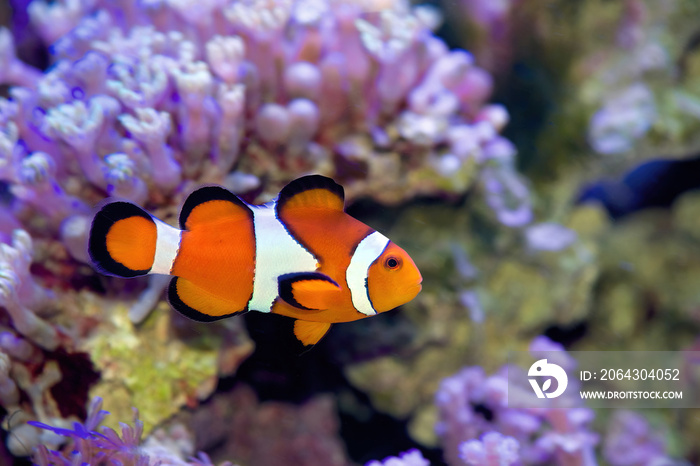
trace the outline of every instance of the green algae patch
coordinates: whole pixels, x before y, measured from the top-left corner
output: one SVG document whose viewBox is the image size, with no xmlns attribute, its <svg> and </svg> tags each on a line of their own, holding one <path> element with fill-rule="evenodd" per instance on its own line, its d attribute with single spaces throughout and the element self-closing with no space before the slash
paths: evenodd
<svg viewBox="0 0 700 466">
<path fill-rule="evenodd" d="M 128 316 L 128 305 L 118 303 L 102 306 L 102 323 L 83 344 L 82 350 L 90 354 L 93 362 L 101 372 L 101 380 L 90 390 L 90 397 L 99 396 L 104 399 L 104 408 L 113 414 L 106 419 L 106 426 L 117 428 L 118 422 L 133 418 L 132 408 L 137 407 L 146 432 L 177 412 L 182 406 L 195 406 L 199 401 L 212 393 L 216 386 L 218 367 L 218 350 L 221 345 L 221 337 L 210 332 L 192 341 L 185 342 L 175 336 L 172 324 L 173 313 L 165 303 L 161 303 L 143 324 L 133 325 Z"/>
</svg>

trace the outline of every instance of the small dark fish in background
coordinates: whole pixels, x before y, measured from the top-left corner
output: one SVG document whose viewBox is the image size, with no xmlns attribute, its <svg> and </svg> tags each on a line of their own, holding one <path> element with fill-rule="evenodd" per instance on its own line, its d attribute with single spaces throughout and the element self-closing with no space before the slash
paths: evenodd
<svg viewBox="0 0 700 466">
<path fill-rule="evenodd" d="M 617 220 L 631 213 L 648 208 L 668 208 L 683 193 L 700 188 L 700 154 L 689 158 L 679 159 L 663 159 L 647 161 L 639 165 L 628 172 L 619 180 L 601 180 L 590 184 L 581 189 L 576 203 L 601 202 L 613 219 Z"/>
</svg>

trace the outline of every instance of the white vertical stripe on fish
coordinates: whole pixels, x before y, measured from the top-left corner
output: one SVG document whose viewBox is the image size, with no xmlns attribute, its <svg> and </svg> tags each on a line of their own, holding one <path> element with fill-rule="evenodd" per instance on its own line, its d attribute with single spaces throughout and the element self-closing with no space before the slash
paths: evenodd
<svg viewBox="0 0 700 466">
<path fill-rule="evenodd" d="M 370 266 L 383 252 L 389 243 L 389 239 L 380 233 L 375 231 L 364 238 L 357 246 L 346 271 L 346 280 L 351 293 L 353 305 L 361 313 L 369 316 L 377 313 L 369 298 L 367 283 L 368 270 Z"/>
<path fill-rule="evenodd" d="M 156 247 L 153 264 L 149 272 L 152 274 L 170 274 L 174 261 L 177 256 L 180 246 L 182 231 L 169 225 L 154 217 L 151 217 L 155 223 L 157 228 Z"/>
<path fill-rule="evenodd" d="M 255 255 L 255 270 L 253 288 L 253 293 L 248 305 L 249 309 L 264 312 L 270 312 L 274 301 L 278 296 L 278 277 L 283 274 L 299 272 L 316 272 L 317 258 L 299 244 L 289 233 L 276 216 L 276 210 L 273 202 L 259 206 L 253 205 L 249 206 L 253 213 L 256 248 Z"/>
</svg>

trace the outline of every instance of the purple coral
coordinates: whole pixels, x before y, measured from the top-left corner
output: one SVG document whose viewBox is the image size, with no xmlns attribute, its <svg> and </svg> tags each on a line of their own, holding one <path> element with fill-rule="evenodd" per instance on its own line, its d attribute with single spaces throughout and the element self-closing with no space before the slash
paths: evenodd
<svg viewBox="0 0 700 466">
<path fill-rule="evenodd" d="M 41 73 L 37 70 L 25 64 L 16 57 L 14 40 L 11 34 L 6 28 L 0 27 L 0 82 L 15 85 L 19 85 L 33 88 L 41 77 Z"/>
<path fill-rule="evenodd" d="M 388 457 L 381 461 L 382 462 L 376 460 L 368 462 L 365 466 L 429 466 L 429 461 L 425 459 L 420 451 L 416 449 L 412 449 L 397 456 Z"/>
<path fill-rule="evenodd" d="M 121 436 L 111 428 L 103 427 L 98 431 L 98 427 L 108 412 L 101 409 L 103 400 L 97 396 L 90 405 L 87 418 L 84 423 L 74 422 L 71 428 L 54 427 L 40 422 L 31 421 L 27 424 L 46 430 L 64 437 L 68 437 L 72 442 L 71 452 L 67 455 L 57 450 L 51 450 L 42 444 L 38 446 L 34 459 L 39 466 L 60 465 L 83 464 L 101 464 L 109 462 L 120 464 L 149 465 L 148 457 L 139 451 L 139 447 L 143 430 L 143 424 L 138 418 L 138 412 L 134 409 L 134 427 L 122 423 Z"/>
<path fill-rule="evenodd" d="M 197 434 L 197 447 L 205 449 L 223 445 L 223 451 L 219 450 L 219 454 L 244 464 L 294 464 L 300 466 L 322 464 L 330 466 L 348 465 L 344 444 L 339 437 L 339 424 L 333 399 L 326 395 L 315 396 L 299 406 L 277 401 L 259 401 L 254 391 L 249 386 L 239 385 L 229 392 L 216 394 L 209 403 L 193 414 L 193 419 L 188 423 Z"/>
<path fill-rule="evenodd" d="M 518 441 L 511 437 L 505 436 L 497 432 L 490 432 L 483 435 L 481 440 L 470 440 L 465 442 L 460 445 L 460 456 L 467 464 L 475 466 L 508 466 L 518 461 L 519 457 L 518 453 L 519 445 Z"/>
<path fill-rule="evenodd" d="M 512 438 L 520 445 L 519 458 L 523 464 L 536 464 L 553 461 L 559 464 L 594 464 L 594 447 L 598 441 L 598 436 L 590 431 L 589 426 L 593 418 L 593 412 L 581 404 L 580 400 L 558 399 L 556 406 L 535 409 L 518 407 L 517 392 L 520 388 L 512 385 L 514 378 L 507 373 L 519 369 L 507 366 L 492 375 L 487 375 L 483 368 L 477 366 L 464 368 L 456 374 L 443 380 L 434 398 L 440 415 L 436 430 L 443 443 L 445 459 L 450 464 L 460 464 L 460 460 L 464 455 L 464 443 L 489 432 L 495 432 Z M 530 350 L 535 355 L 540 351 L 561 351 L 561 356 L 556 362 L 569 367 L 576 363 L 559 345 L 544 337 L 539 337 L 533 341 Z M 470 444 L 466 451 L 477 461 L 481 451 L 484 455 L 487 447 L 484 436 L 479 444 Z M 506 451 L 510 451 L 511 442 L 506 441 Z M 495 446 L 501 442 L 489 437 Z M 524 372 L 521 380 L 528 380 Z M 510 454 L 503 453 L 509 458 Z"/>
<path fill-rule="evenodd" d="M 434 9 L 411 6 L 408 1 L 384 2 L 380 8 L 370 2 L 333 2 L 309 0 L 225 2 L 206 0 L 198 3 L 176 0 L 165 2 L 33 0 L 28 8 L 31 22 L 50 52 L 51 66 L 43 73 L 17 60 L 10 34 L 0 32 L 0 84 L 10 84 L 9 99 L 0 99 L 0 181 L 10 186 L 11 206 L 0 208 L 0 237 L 4 240 L 20 227 L 79 261 L 88 261 L 84 246 L 90 207 L 109 195 L 130 199 L 168 216 L 194 184 L 221 183 L 240 193 L 259 192 L 268 199 L 292 178 L 312 171 L 334 176 L 345 185 L 348 197 L 371 196 L 383 202 L 401 202 L 419 193 L 464 192 L 475 177 L 488 185 L 488 201 L 504 224 L 520 226 L 530 220 L 528 190 L 514 171 L 515 148 L 498 134 L 509 121 L 505 108 L 486 104 L 493 88 L 492 78 L 464 50 L 452 50 L 431 32 L 441 23 Z M 61 345 L 55 327 L 36 314 L 16 289 L 34 282 L 26 260 L 19 275 L 15 266 L 5 279 L 9 311 L 18 334 L 51 350 Z M 156 280 L 130 315 L 137 322 L 159 298 L 163 283 Z M 472 172 L 489 166 L 480 178 Z M 489 184 L 489 170 L 498 176 Z"/>
<path fill-rule="evenodd" d="M 603 443 L 603 456 L 608 463 L 614 466 L 623 466 L 665 464 L 674 464 L 673 460 L 668 457 L 666 442 L 660 433 L 655 431 L 641 414 L 631 411 L 618 411 L 614 415 L 609 425 L 607 434 Z"/>
<path fill-rule="evenodd" d="M 529 226 L 525 231 L 525 238 L 528 248 L 534 251 L 559 251 L 567 248 L 573 244 L 577 239 L 577 235 L 574 231 L 556 223 L 542 223 Z"/>
<path fill-rule="evenodd" d="M 443 443 L 445 459 L 450 464 L 459 464 L 460 445 L 467 440 L 478 438 L 480 434 L 492 431 L 498 431 L 506 435 L 513 436 L 517 439 L 528 439 L 541 427 L 542 421 L 535 413 L 507 407 L 508 393 L 507 379 L 504 370 L 489 377 L 482 368 L 477 366 L 464 368 L 456 374 L 443 380 L 436 394 L 435 400 L 441 418 L 436 426 L 436 430 Z"/>
<path fill-rule="evenodd" d="M 138 411 L 134 409 L 133 426 L 120 422 L 121 430 L 120 434 L 111 428 L 100 425 L 109 412 L 102 410 L 102 399 L 96 396 L 89 406 L 87 418 L 83 423 L 74 422 L 70 428 L 57 427 L 34 421 L 28 421 L 28 425 L 51 432 L 61 437 L 68 438 L 70 446 L 57 450 L 52 450 L 42 444 L 38 446 L 33 456 L 33 460 L 38 466 L 87 464 L 91 465 L 106 464 L 120 464 L 138 466 L 146 466 L 150 464 L 159 464 L 213 466 L 207 454 L 202 453 L 188 461 L 181 459 L 177 451 L 172 451 L 157 441 L 142 443 L 143 423 L 139 420 Z M 173 435 L 180 436 L 187 433 L 181 432 Z M 231 465 L 231 463 L 225 462 L 220 466 Z"/>
<path fill-rule="evenodd" d="M 115 176 L 105 164 L 107 155 L 126 154 L 137 169 L 132 183 L 140 198 L 145 184 L 152 198 L 155 188 L 171 193 L 185 179 L 223 182 L 230 169 L 259 176 L 273 170 L 276 187 L 305 172 L 314 171 L 343 176 L 351 194 L 361 189 L 385 201 L 401 200 L 417 192 L 441 190 L 450 183 L 424 186 L 425 177 L 413 178 L 410 173 L 420 166 L 447 180 L 466 167 L 467 158 L 482 160 L 508 118 L 504 108 L 485 106 L 493 86 L 490 75 L 476 66 L 470 54 L 461 50 L 451 51 L 430 31 L 441 23 L 435 10 L 399 2 L 375 10 L 367 5 L 301 1 L 282 2 L 269 9 L 264 1 L 233 3 L 209 2 L 192 9 L 186 2 L 134 5 L 72 2 L 47 3 L 37 0 L 30 3 L 30 16 L 42 39 L 51 48 L 54 65 L 44 76 L 32 68 L 35 83 L 22 83 L 24 91 L 13 91 L 13 99 L 23 109 L 15 118 L 23 144 L 31 151 L 41 151 L 54 158 L 63 190 L 71 158 L 76 160 L 92 188 L 111 195 Z M 329 158 L 350 141 L 359 141 L 369 149 L 362 162 L 368 169 L 345 172 L 342 164 L 329 163 Z M 148 159 L 146 163 L 130 151 L 134 140 Z M 491 130 L 454 133 L 452 128 L 475 128 L 480 126 Z M 387 190 L 387 164 L 396 164 Z M 448 135 L 455 150 L 444 152 Z M 51 153 L 44 141 L 55 142 Z"/>
<path fill-rule="evenodd" d="M 23 230 L 14 230 L 12 237 L 12 244 L 0 243 L 0 304 L 9 314 L 16 330 L 42 348 L 53 350 L 59 345 L 59 336 L 57 330 L 50 324 L 39 316 L 35 311 L 45 307 L 52 294 L 36 282 L 30 272 L 29 268 L 31 263 L 32 241 L 28 233 Z"/>
<path fill-rule="evenodd" d="M 657 113 L 653 95 L 649 88 L 643 83 L 635 83 L 620 91 L 615 97 L 611 97 L 593 116 L 590 121 L 588 139 L 594 150 L 602 154 L 616 154 L 632 150 L 635 141 L 641 138 L 651 127 L 656 120 Z"/>
<path fill-rule="evenodd" d="M 73 258 L 83 262 L 87 208 L 106 196 L 117 196 L 164 209 L 172 208 L 195 183 L 222 183 L 241 191 L 261 188 L 268 198 L 290 179 L 311 171 L 340 177 L 350 198 L 366 194 L 387 202 L 398 202 L 418 193 L 463 192 L 474 179 L 470 171 L 484 166 L 481 182 L 498 220 L 509 226 L 522 226 L 531 220 L 528 189 L 514 169 L 515 147 L 499 135 L 509 118 L 503 106 L 486 104 L 493 87 L 491 76 L 477 66 L 468 51 L 448 49 L 445 43 L 431 33 L 441 22 L 436 10 L 399 1 L 376 9 L 369 5 L 300 0 L 270 4 L 262 1 L 224 3 L 213 1 L 191 8 L 187 2 L 129 3 L 33 0 L 28 13 L 41 39 L 50 47 L 52 66 L 43 74 L 16 59 L 12 37 L 4 29 L 0 37 L 0 62 L 8 63 L 0 83 L 16 85 L 9 90 L 10 99 L 0 99 L 0 180 L 7 182 L 14 197 L 13 211 L 38 211 L 42 216 L 23 219 L 16 224 L 62 241 Z"/>
</svg>

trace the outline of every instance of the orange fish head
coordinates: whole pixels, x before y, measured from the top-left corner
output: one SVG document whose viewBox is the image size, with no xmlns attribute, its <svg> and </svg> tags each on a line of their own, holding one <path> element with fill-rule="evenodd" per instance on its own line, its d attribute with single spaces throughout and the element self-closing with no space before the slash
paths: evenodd
<svg viewBox="0 0 700 466">
<path fill-rule="evenodd" d="M 374 308 L 378 313 L 388 311 L 408 302 L 415 298 L 422 288 L 422 277 L 416 265 L 409 255 L 401 248 L 390 241 L 383 253 L 375 260 L 369 268 L 367 278 L 369 297 Z"/>
</svg>

